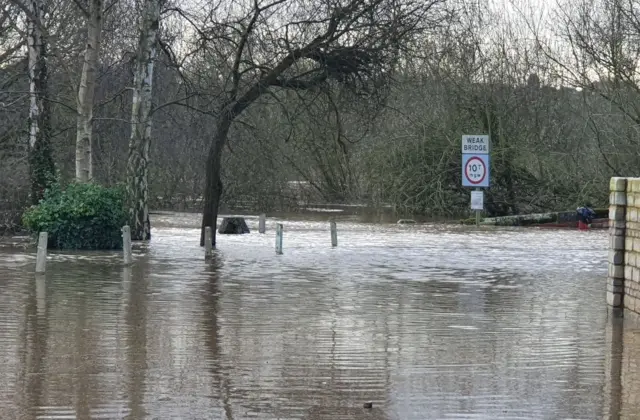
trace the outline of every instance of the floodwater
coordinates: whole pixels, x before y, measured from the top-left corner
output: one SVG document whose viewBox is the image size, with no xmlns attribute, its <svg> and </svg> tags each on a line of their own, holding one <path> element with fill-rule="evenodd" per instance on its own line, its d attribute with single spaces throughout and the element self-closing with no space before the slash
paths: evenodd
<svg viewBox="0 0 640 420">
<path fill-rule="evenodd" d="M 605 306 L 607 231 L 512 229 L 485 229 L 451 226 L 361 224 L 339 221 L 339 247 L 331 248 L 327 221 L 284 221 L 284 255 L 274 255 L 274 219 L 268 219 L 266 235 L 219 236 L 215 259 L 206 263 L 199 245 L 198 215 L 166 214 L 154 217 L 154 235 L 149 245 L 135 245 L 133 267 L 121 267 L 121 253 L 51 252 L 45 277 L 34 276 L 34 252 L 0 247 L 0 359 L 0 419 L 8 419 L 444 419 L 556 419 L 635 418 L 640 411 L 640 336 L 634 322 L 614 317 Z M 257 231 L 257 219 L 251 218 L 248 225 Z M 362 408 L 364 402 L 373 402 L 373 409 Z"/>
</svg>

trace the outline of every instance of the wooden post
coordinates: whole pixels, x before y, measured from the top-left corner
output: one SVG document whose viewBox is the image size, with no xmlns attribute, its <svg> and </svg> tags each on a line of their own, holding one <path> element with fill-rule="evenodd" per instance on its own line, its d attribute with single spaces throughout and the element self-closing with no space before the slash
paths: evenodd
<svg viewBox="0 0 640 420">
<path fill-rule="evenodd" d="M 132 264 L 132 251 L 131 236 L 130 227 L 127 225 L 122 228 L 123 246 L 124 265 L 128 265 Z"/>
<path fill-rule="evenodd" d="M 337 247 L 338 243 L 337 230 L 337 226 L 335 221 L 331 221 L 330 223 L 331 237 L 331 243 L 332 247 Z"/>
<path fill-rule="evenodd" d="M 205 227 L 205 259 L 210 259 L 212 256 L 212 229 L 210 226 L 206 226 L 208 227 Z"/>
<path fill-rule="evenodd" d="M 266 231 L 266 214 L 260 214 L 259 219 L 259 233 L 264 234 Z"/>
<path fill-rule="evenodd" d="M 48 241 L 48 232 L 40 232 L 39 237 L 37 250 L 36 269 L 36 273 L 44 273 L 46 268 L 47 251 Z"/>
<path fill-rule="evenodd" d="M 284 252 L 282 251 L 283 245 L 283 225 L 278 223 L 276 226 L 276 255 L 280 255 Z"/>
</svg>

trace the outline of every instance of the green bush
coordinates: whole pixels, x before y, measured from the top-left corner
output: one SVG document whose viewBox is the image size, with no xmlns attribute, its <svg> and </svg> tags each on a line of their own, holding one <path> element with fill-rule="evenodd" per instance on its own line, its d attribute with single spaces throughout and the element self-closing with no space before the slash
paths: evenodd
<svg viewBox="0 0 640 420">
<path fill-rule="evenodd" d="M 29 208 L 23 216 L 23 225 L 33 233 L 48 231 L 49 247 L 61 249 L 122 249 L 121 227 L 126 224 L 127 217 L 124 207 L 124 191 L 120 188 L 109 188 L 90 183 L 86 184 L 73 183 L 63 190 L 57 185 L 47 190 L 43 199 L 39 204 Z"/>
</svg>

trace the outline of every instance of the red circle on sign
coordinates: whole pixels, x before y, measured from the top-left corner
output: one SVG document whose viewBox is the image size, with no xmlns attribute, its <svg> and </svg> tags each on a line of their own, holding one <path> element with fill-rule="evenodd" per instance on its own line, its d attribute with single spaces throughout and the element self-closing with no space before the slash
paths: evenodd
<svg viewBox="0 0 640 420">
<path fill-rule="evenodd" d="M 470 158 L 467 162 L 465 166 L 465 175 L 468 181 L 472 184 L 476 185 L 482 183 L 486 176 L 487 171 L 484 162 L 479 158 L 475 156 Z M 483 169 L 482 177 L 477 181 L 472 180 L 469 175 L 469 171 L 468 170 L 472 161 L 478 161 L 478 163 Z"/>
</svg>

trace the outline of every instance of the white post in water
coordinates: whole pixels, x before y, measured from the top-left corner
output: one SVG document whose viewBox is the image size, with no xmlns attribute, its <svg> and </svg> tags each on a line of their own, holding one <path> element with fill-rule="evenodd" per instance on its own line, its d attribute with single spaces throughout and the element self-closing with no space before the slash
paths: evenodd
<svg viewBox="0 0 640 420">
<path fill-rule="evenodd" d="M 47 251 L 48 239 L 48 232 L 40 232 L 39 237 L 37 249 L 37 253 L 36 266 L 35 273 L 44 273 L 46 268 Z"/>
<path fill-rule="evenodd" d="M 259 219 L 259 232 L 260 234 L 264 234 L 266 231 L 266 214 L 260 214 Z"/>
<path fill-rule="evenodd" d="M 206 226 L 208 227 L 205 227 L 205 259 L 210 259 L 212 256 L 212 229 L 210 226 Z"/>
<path fill-rule="evenodd" d="M 35 275 L 36 287 L 37 312 L 38 316 L 44 316 L 46 313 L 46 289 L 45 274 L 39 273 Z"/>
<path fill-rule="evenodd" d="M 123 245 L 123 249 L 124 265 L 128 265 L 132 264 L 132 251 L 131 234 L 130 227 L 127 225 L 122 228 Z"/>
<path fill-rule="evenodd" d="M 337 247 L 338 243 L 337 230 L 337 226 L 335 221 L 331 221 L 330 223 L 331 237 L 331 243 L 332 247 Z"/>
<path fill-rule="evenodd" d="M 276 226 L 276 254 L 280 256 L 283 252 L 282 247 L 283 249 L 283 225 L 279 223 Z"/>
</svg>

